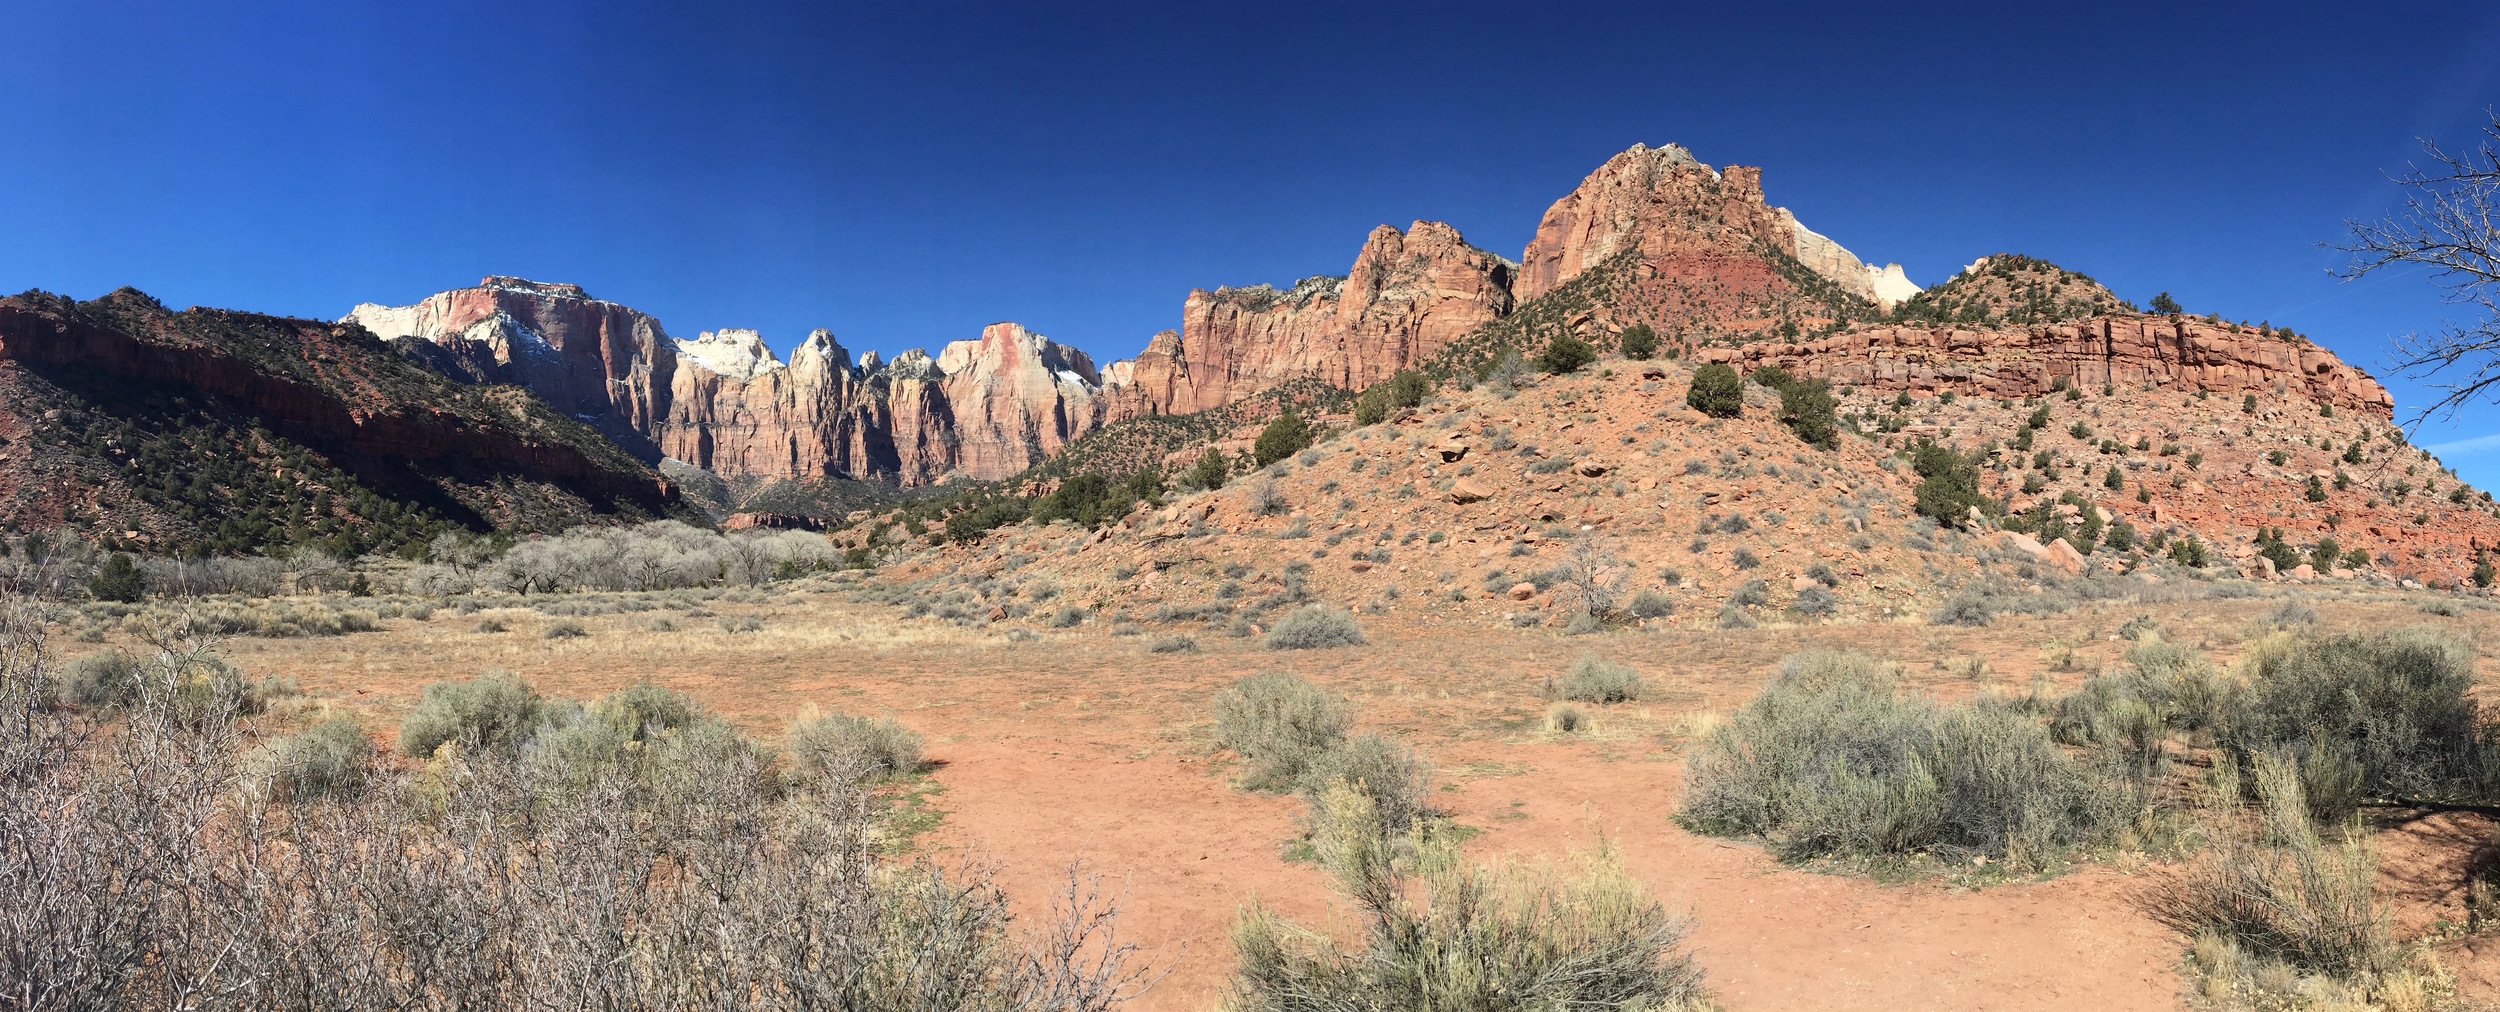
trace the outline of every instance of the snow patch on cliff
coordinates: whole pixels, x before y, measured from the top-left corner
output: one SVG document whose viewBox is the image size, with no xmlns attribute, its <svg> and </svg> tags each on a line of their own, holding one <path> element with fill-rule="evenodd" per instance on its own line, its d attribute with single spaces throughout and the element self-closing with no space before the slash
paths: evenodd
<svg viewBox="0 0 2500 1012">
<path fill-rule="evenodd" d="M 748 329 L 725 328 L 719 331 L 703 332 L 693 341 L 678 339 L 674 342 L 679 355 L 714 373 L 741 380 L 748 380 L 785 367 L 766 346 L 756 331 Z"/>
</svg>

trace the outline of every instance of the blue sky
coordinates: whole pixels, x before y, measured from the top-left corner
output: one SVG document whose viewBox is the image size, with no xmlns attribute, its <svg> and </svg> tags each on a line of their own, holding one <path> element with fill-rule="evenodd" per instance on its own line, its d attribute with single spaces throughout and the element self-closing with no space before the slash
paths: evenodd
<svg viewBox="0 0 2500 1012">
<path fill-rule="evenodd" d="M 13 43 L 0 68 L 0 291 L 37 287 L 85 298 L 133 284 L 169 301 L 334 318 L 359 301 L 401 303 L 496 272 L 569 282 L 656 314 L 674 334 L 746 325 L 783 350 L 812 327 L 830 327 L 852 351 L 939 345 L 1009 318 L 1110 360 L 1174 325 L 1187 290 L 1344 272 L 1373 224 L 1444 219 L 1479 245 L 1516 258 L 1545 206 L 1630 143 L 1684 143 L 1709 163 L 1762 165 L 1768 196 L 1864 257 L 1931 284 L 1990 251 L 2028 252 L 2095 276 L 2138 303 L 2167 289 L 2194 311 L 2295 326 L 2390 382 L 2406 415 L 2422 389 L 2381 369 L 2390 337 L 2454 316 L 2419 274 L 2344 286 L 2327 276 L 2343 218 L 2384 214 L 2398 195 L 2382 176 L 2419 155 L 2419 137 L 2466 143 L 2500 100 L 2500 8 L 2489 4 L 2187 5 L 1758 5 L 1743 15 L 1659 6 L 1305 6 L 1121 5 L 147 4 L 0 0 Z M 2478 486 L 2500 486 L 2499 410 L 2485 403 L 2420 433 Z"/>
</svg>

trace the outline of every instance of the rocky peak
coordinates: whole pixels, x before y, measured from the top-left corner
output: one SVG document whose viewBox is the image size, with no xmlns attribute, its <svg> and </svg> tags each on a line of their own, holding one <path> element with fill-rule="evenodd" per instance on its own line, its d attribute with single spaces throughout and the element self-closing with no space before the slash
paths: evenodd
<svg viewBox="0 0 2500 1012">
<path fill-rule="evenodd" d="M 552 298 L 591 299 L 580 285 L 566 283 L 542 283 L 516 277 L 490 275 L 481 280 L 479 287 Z"/>
<path fill-rule="evenodd" d="M 1882 304 L 1907 298 L 1903 288 L 1915 289 L 1900 272 L 1873 269 L 1840 244 L 1803 226 L 1791 212 L 1765 203 L 1759 168 L 1736 165 L 1716 171 L 1676 144 L 1654 149 L 1638 144 L 1612 157 L 1547 210 L 1523 256 L 1513 294 L 1523 303 L 1550 291 L 1595 266 L 1629 250 L 1649 262 L 1685 253 L 1746 253 L 1759 244 L 1775 248 L 1850 293 Z"/>
<path fill-rule="evenodd" d="M 694 341 L 676 340 L 676 351 L 683 362 L 726 376 L 746 380 L 785 367 L 763 342 L 758 332 L 750 329 L 725 328 L 718 331 L 703 332 Z"/>
<path fill-rule="evenodd" d="M 829 329 L 818 328 L 811 331 L 806 339 L 792 351 L 788 366 L 795 370 L 804 367 L 825 371 L 838 371 L 848 373 L 851 369 L 849 354 L 837 341 Z"/>
<path fill-rule="evenodd" d="M 925 380 L 937 378 L 943 374 L 937 364 L 925 350 L 914 348 L 899 354 L 882 368 L 882 373 L 895 379 Z"/>
<path fill-rule="evenodd" d="M 1092 389 L 1101 386 L 1100 376 L 1088 355 L 1078 349 L 1049 340 L 1011 321 L 988 325 L 978 340 L 949 342 L 937 360 L 938 371 L 948 376 L 982 372 L 1011 375 L 1039 370 L 1038 375 Z"/>
<path fill-rule="evenodd" d="M 2040 259 L 2019 254 L 2001 253 L 1979 258 L 1951 278 L 1905 302 L 1904 315 L 1924 322 L 1972 325 L 2025 324 L 2077 320 L 2113 313 L 2133 313 L 2136 308 L 2091 278 Z"/>
</svg>

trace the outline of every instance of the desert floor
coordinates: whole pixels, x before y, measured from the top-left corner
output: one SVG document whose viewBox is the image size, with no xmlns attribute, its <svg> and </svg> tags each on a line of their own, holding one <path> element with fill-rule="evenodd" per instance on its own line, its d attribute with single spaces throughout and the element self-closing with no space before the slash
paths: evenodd
<svg viewBox="0 0 2500 1012">
<path fill-rule="evenodd" d="M 1315 866 L 1286 859 L 1301 802 L 1232 788 L 1229 756 L 1209 744 L 1211 698 L 1239 676 L 1289 668 L 1349 696 L 1364 727 L 1397 735 L 1438 765 L 1442 809 L 1479 833 L 1466 848 L 1484 859 L 1524 860 L 1608 844 L 1661 896 L 1695 918 L 1691 940 L 1727 1009 L 2179 1008 L 2182 939 L 2146 912 L 2165 865 L 2142 855 L 2113 854 L 2045 879 L 1970 885 L 1968 875 L 1890 882 L 1782 864 L 1753 843 L 1693 835 L 1673 822 L 1693 725 L 1744 704 L 1785 654 L 1811 646 L 1856 648 L 1900 663 L 1915 686 L 1939 697 L 2073 685 L 2123 656 L 2114 629 L 2141 613 L 2228 665 L 2279 595 L 2146 606 L 2098 601 L 2049 618 L 2005 616 L 1986 628 L 1933 627 L 1916 621 L 1563 636 L 1550 631 L 1433 628 L 1367 615 L 1368 646 L 1284 654 L 1201 630 L 1197 653 L 1151 653 L 1154 635 L 1117 636 L 1095 623 L 1018 639 L 1005 629 L 909 619 L 820 585 L 815 591 L 738 595 L 578 620 L 590 635 L 550 641 L 541 631 L 556 619 L 524 607 L 385 620 L 382 631 L 323 638 L 226 640 L 221 652 L 249 676 L 292 676 L 318 704 L 360 715 L 385 741 L 426 683 L 502 667 L 554 694 L 586 699 L 645 678 L 689 692 L 767 740 L 804 706 L 891 714 L 926 737 L 933 766 L 920 794 L 940 816 L 916 846 L 943 859 L 992 860 L 1030 913 L 1075 860 L 1124 891 L 1122 927 L 1170 975 L 1133 1007 L 1151 1010 L 1211 1008 L 1230 969 L 1229 924 L 1252 898 L 1342 935 L 1352 924 Z M 2496 834 L 2479 816 L 2384 817 L 2382 881 L 2407 938 L 2463 922 L 2464 878 Z M 1634 665 L 1648 682 L 1641 702 L 1596 708 L 1594 731 L 1560 738 L 1543 731 L 1544 683 L 1585 651 Z M 2470 608 L 2451 618 L 2422 613 L 2415 597 L 2331 590 L 2313 598 L 2327 631 L 2430 623 L 2500 643 L 2500 611 Z M 2442 948 L 2468 996 L 2500 995 L 2500 951 L 2481 959 L 2468 939 Z M 728 633 L 722 618 L 759 617 L 761 629 Z M 484 618 L 502 618 L 509 632 L 479 632 Z"/>
</svg>

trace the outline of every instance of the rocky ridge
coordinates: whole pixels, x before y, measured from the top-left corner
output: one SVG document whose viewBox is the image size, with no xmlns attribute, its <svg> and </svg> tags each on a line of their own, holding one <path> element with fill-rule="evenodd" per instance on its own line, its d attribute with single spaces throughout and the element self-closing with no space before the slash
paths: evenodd
<svg viewBox="0 0 2500 1012">
<path fill-rule="evenodd" d="M 353 326 L 210 309 L 169 310 L 141 292 L 125 288 L 87 303 L 33 291 L 0 300 L 0 495 L 17 530 L 70 527 L 131 547 L 249 550 L 296 535 L 362 548 L 417 542 L 447 524 L 528 530 L 605 518 L 651 518 L 677 508 L 668 483 L 599 434 L 522 389 L 464 386 L 406 361 Z"/>
<path fill-rule="evenodd" d="M 1758 168 L 1712 169 L 1678 146 L 1637 146 L 1614 157 L 1548 210 L 1520 263 L 1472 246 L 1451 225 L 1429 221 L 1372 230 L 1345 276 L 1312 276 L 1282 291 L 1267 285 L 1194 290 L 1184 299 L 1179 328 L 1154 335 L 1138 356 L 1097 369 L 1082 353 L 1005 322 L 929 356 L 847 366 L 829 334 L 819 331 L 781 363 L 752 331 L 711 331 L 694 341 L 674 340 L 648 315 L 591 297 L 579 287 L 498 276 L 406 306 L 358 305 L 345 319 L 409 344 L 412 354 L 457 379 L 524 385 L 651 459 L 665 457 L 730 474 L 775 478 L 886 477 L 922 485 L 956 473 L 991 480 L 1024 471 L 1083 433 L 1120 419 L 1210 411 L 1294 380 L 1356 390 L 1436 359 L 1445 349 L 1608 258 L 1637 253 L 1652 277 L 1779 295 L 1790 287 L 1759 256 L 1768 249 L 1870 305 L 1896 300 L 1913 287 L 1895 266 L 1880 271 L 1762 200 Z M 1750 305 L 1713 316 L 1713 327 L 1779 312 Z M 1672 318 L 1688 306 L 1659 303 L 1652 315 Z"/>
<path fill-rule="evenodd" d="M 960 606 L 968 616 L 1042 622 L 1053 613 L 1020 608 L 1017 585 L 1044 586 L 1115 630 L 1250 636 L 1308 601 L 1429 624 L 1569 626 L 1588 586 L 1610 595 L 1617 619 L 1655 627 L 1981 620 L 2117 598 L 2146 605 L 2215 593 L 2220 576 L 2327 585 L 2460 584 L 2478 552 L 2500 543 L 2500 517 L 2381 417 L 2341 409 L 2294 388 L 2245 410 L 2243 398 L 2125 387 L 2025 400 L 1857 389 L 1841 398 L 1844 414 L 1865 424 L 1829 451 L 1808 446 L 1776 421 L 1777 394 L 1750 383 L 1738 418 L 1709 418 L 1685 406 L 1689 364 L 1607 361 L 1583 374 L 1452 390 L 1371 427 L 1334 415 L 1321 420 L 1340 435 L 1213 492 L 1182 493 L 1095 531 L 1064 521 L 1003 527 L 968 545 L 903 540 L 892 515 L 833 533 L 847 547 L 880 537 L 884 580 L 947 595 L 998 594 Z M 2090 548 L 1982 523 L 1940 525 L 1915 513 L 1916 475 L 1898 453 L 1916 440 L 1936 440 L 1979 458 L 1981 491 L 2013 512 L 2047 512 L 2079 525 L 2092 514 Z M 2029 453 L 2003 445 L 2030 414 L 2051 413 Z M 2277 571 L 2259 547 L 2276 530 L 2303 561 Z M 2205 566 L 2182 566 L 2165 549 L 2184 540 L 2203 546 Z M 2326 539 L 2345 562 L 2311 565 Z"/>
</svg>

